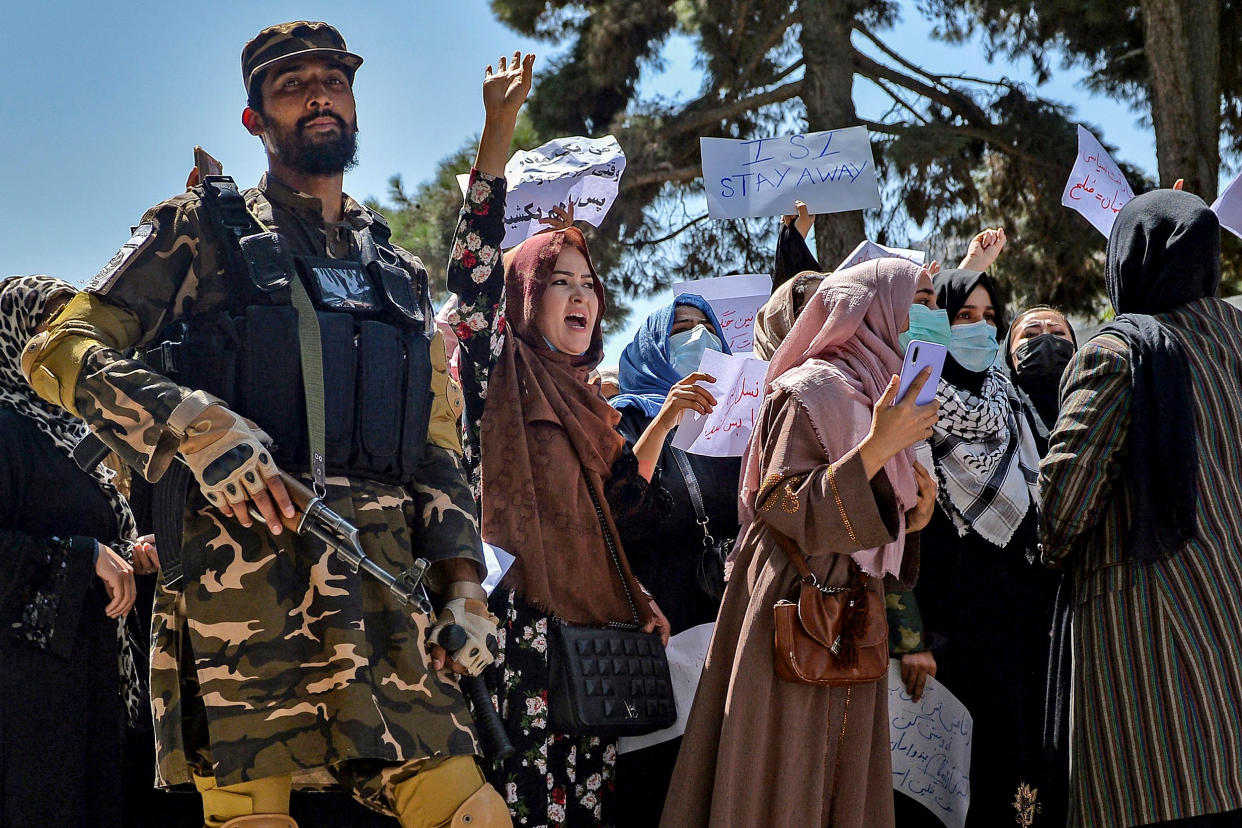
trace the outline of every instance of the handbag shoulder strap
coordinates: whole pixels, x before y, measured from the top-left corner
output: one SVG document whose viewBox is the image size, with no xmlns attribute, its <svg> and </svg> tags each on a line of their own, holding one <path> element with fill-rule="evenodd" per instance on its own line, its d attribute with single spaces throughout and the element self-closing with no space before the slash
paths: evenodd
<svg viewBox="0 0 1242 828">
<path fill-rule="evenodd" d="M 697 517 L 701 524 L 706 524 L 707 519 L 705 506 L 697 478 L 685 452 L 675 447 L 671 447 L 673 456 L 683 476 Z"/>
<path fill-rule="evenodd" d="M 697 522 L 704 534 L 704 547 L 710 547 L 716 542 L 708 527 L 709 521 L 699 484 L 690 462 L 684 451 L 675 447 L 671 447 L 673 456 L 682 474 L 696 514 Z"/>
<path fill-rule="evenodd" d="M 620 629 L 631 629 L 636 630 L 641 627 L 641 618 L 637 610 L 634 598 L 625 577 L 621 564 L 615 541 L 604 515 L 599 497 L 584 467 L 582 467 L 582 474 L 599 521 L 606 547 L 617 571 L 621 584 L 634 619 L 633 623 L 619 622 L 609 622 L 608 626 Z"/>
<path fill-rule="evenodd" d="M 765 528 L 781 547 L 788 557 L 803 581 L 818 586 L 818 580 L 810 569 L 806 556 L 799 550 L 795 542 L 789 537 L 777 529 L 770 523 L 763 519 L 761 515 L 755 516 L 763 522 Z"/>
</svg>

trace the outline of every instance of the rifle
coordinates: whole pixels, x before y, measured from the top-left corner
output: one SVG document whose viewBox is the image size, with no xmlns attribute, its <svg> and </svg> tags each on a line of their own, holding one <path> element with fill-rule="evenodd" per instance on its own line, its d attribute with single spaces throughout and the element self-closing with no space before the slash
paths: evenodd
<svg viewBox="0 0 1242 828">
<path fill-rule="evenodd" d="M 286 527 L 301 536 L 310 535 L 321 541 L 356 572 L 361 569 L 385 585 L 404 605 L 412 603 L 417 611 L 430 614 L 433 609 L 422 582 L 429 564 L 425 558 L 418 558 L 413 565 L 395 577 L 366 554 L 358 541 L 358 529 L 329 508 L 317 494 L 283 471 L 280 476 L 298 513 L 291 519 L 281 518 Z M 471 703 L 483 748 L 497 763 L 513 755 L 514 750 L 481 676 L 462 675 L 459 679 L 462 690 Z M 455 652 L 466 644 L 467 634 L 458 624 L 446 626 L 440 634 L 441 643 L 448 652 Z M 261 523 L 267 525 L 258 510 L 251 505 L 250 514 Z"/>
<path fill-rule="evenodd" d="M 298 512 L 291 520 L 281 516 L 285 526 L 299 536 L 310 535 L 317 538 L 348 564 L 353 572 L 362 569 L 388 587 L 403 605 L 413 603 L 418 612 L 431 614 L 432 606 L 422 582 L 428 567 L 426 558 L 418 558 L 411 567 L 395 577 L 366 554 L 358 541 L 358 529 L 329 508 L 314 492 L 292 477 L 282 471 L 281 478 Z M 473 710 L 483 748 L 497 763 L 513 755 L 514 750 L 481 676 L 460 676 L 459 683 Z M 89 474 L 106 456 L 110 450 L 95 434 L 87 434 L 75 448 L 72 455 L 79 466 Z M 467 636 L 463 628 L 454 624 L 441 631 L 441 645 L 453 653 L 466 643 Z M 266 521 L 252 505 L 249 512 L 261 525 L 266 526 Z M 157 549 L 162 544 L 157 537 Z"/>
</svg>

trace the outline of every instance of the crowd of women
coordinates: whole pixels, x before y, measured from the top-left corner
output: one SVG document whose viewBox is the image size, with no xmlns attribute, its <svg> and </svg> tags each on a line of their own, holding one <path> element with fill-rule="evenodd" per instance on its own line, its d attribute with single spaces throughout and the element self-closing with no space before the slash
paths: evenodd
<svg viewBox="0 0 1242 828">
<path fill-rule="evenodd" d="M 1194 195 L 1157 190 L 1124 208 L 1109 243 L 1108 292 L 1120 317 L 1081 350 L 1065 313 L 1037 304 L 1011 314 L 989 269 L 1008 243 L 1002 228 L 981 231 L 954 270 L 889 257 L 827 273 L 806 248 L 806 209 L 781 224 L 770 299 L 756 317 L 755 355 L 768 360 L 762 407 L 744 457 L 704 457 L 671 445 L 686 412 L 707 414 L 717 405 L 698 366 L 705 350 L 730 351 L 712 306 L 692 293 L 677 297 L 637 326 L 607 393 L 599 380 L 607 291 L 584 236 L 566 217 L 502 255 L 505 156 L 481 151 L 470 178 L 447 276 L 454 303 L 442 316 L 454 342 L 451 363 L 464 391 L 463 453 L 476 493 L 483 539 L 517 557 L 489 604 L 501 622 L 498 657 L 486 675 L 515 752 L 491 774 L 517 825 L 836 826 L 937 825 L 937 816 L 892 788 L 886 678 L 822 687 L 785 679 L 775 671 L 773 606 L 807 582 L 828 593 L 853 586 L 882 595 L 886 613 L 866 618 L 857 637 L 885 630 L 908 694 L 919 699 L 930 676 L 947 685 L 974 717 L 968 825 L 1212 824 L 1242 806 L 1237 713 L 1238 604 L 1227 600 L 1237 579 L 1238 449 L 1220 438 L 1239 423 L 1238 314 L 1219 300 L 1219 228 Z M 122 740 L 124 688 L 141 682 L 110 665 L 139 662 L 117 622 L 135 602 L 134 574 L 156 566 L 109 471 L 81 474 L 68 457 L 84 427 L 28 390 L 17 364 L 23 345 L 70 290 L 63 282 L 31 276 L 0 284 L 0 547 L 0 614 L 0 713 L 6 766 L 37 745 L 74 759 L 49 797 L 75 788 L 96 804 L 120 783 L 109 760 Z M 629 622 L 662 638 L 714 621 L 715 630 L 683 737 L 619 756 L 615 737 L 576 733 L 552 723 L 551 635 L 560 622 L 599 626 Z M 928 371 L 898 400 L 896 378 L 912 340 L 943 344 L 948 352 L 933 402 L 916 404 Z M 1225 392 L 1206 380 L 1217 370 L 1201 353 L 1226 342 Z M 78 711 L 46 733 L 47 719 L 13 714 L 41 707 Z M 1215 590 L 1210 611 L 1198 611 L 1205 583 Z"/>
</svg>

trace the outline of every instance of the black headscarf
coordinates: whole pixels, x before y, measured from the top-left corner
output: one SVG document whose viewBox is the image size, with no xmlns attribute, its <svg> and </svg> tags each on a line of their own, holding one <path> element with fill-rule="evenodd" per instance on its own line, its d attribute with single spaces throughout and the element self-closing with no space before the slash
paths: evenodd
<svg viewBox="0 0 1242 828">
<path fill-rule="evenodd" d="M 1098 333 L 1111 333 L 1127 341 L 1130 353 L 1132 402 L 1126 473 L 1134 500 L 1126 546 L 1127 552 L 1140 561 L 1153 561 L 1173 554 L 1195 534 L 1198 497 L 1196 435 L 1187 359 L 1180 340 L 1154 315 L 1168 312 L 1194 300 L 1215 295 L 1220 281 L 1220 234 L 1218 217 L 1195 195 L 1175 190 L 1157 190 L 1132 199 L 1120 212 L 1109 236 L 1106 279 L 1108 295 L 1118 316 Z"/>
<path fill-rule="evenodd" d="M 938 306 L 946 311 L 950 323 L 965 304 L 970 294 L 977 286 L 982 285 L 988 290 L 995 311 L 998 343 L 1000 339 L 1000 327 L 1005 317 L 1005 306 L 993 281 L 985 272 L 957 269 L 941 270 L 933 278 L 933 286 L 936 292 Z M 978 393 L 982 386 L 986 373 L 971 371 L 962 366 L 949 354 L 946 358 L 942 374 L 943 379 L 954 386 Z"/>
</svg>

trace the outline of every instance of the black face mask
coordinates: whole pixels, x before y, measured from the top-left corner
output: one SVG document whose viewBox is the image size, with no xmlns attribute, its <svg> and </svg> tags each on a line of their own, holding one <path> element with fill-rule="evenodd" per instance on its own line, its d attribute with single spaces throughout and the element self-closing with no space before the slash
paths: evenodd
<svg viewBox="0 0 1242 828">
<path fill-rule="evenodd" d="M 1025 341 L 1018 346 L 1013 354 L 1014 376 L 1017 383 L 1031 398 L 1043 419 L 1049 424 L 1055 420 L 1058 406 L 1058 389 L 1060 380 L 1065 369 L 1077 349 L 1073 343 L 1052 334 L 1044 334 Z"/>
</svg>

